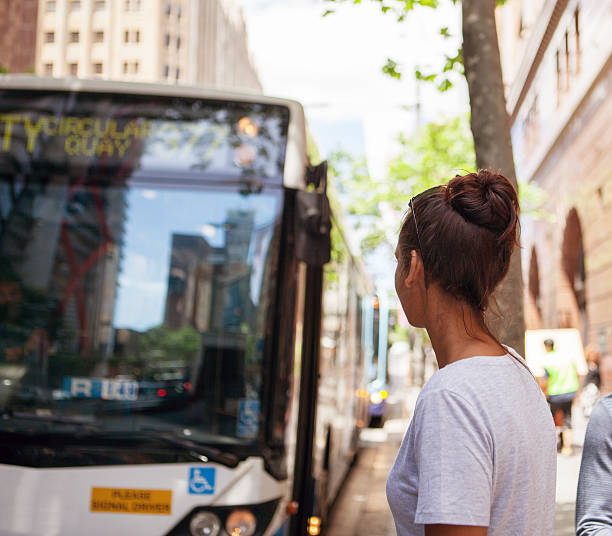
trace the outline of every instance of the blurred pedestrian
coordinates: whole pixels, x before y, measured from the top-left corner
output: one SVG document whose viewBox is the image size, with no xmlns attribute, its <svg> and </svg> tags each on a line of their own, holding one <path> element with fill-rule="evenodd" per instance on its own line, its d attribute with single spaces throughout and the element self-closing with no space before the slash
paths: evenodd
<svg viewBox="0 0 612 536">
<path fill-rule="evenodd" d="M 593 409 L 586 432 L 578 485 L 576 507 L 576 536 L 612 536 L 612 394 L 601 399 Z"/>
<path fill-rule="evenodd" d="M 411 422 L 387 482 L 387 496 L 394 518 L 398 535 L 439 535 L 490 536 L 552 534 L 555 500 L 556 458 L 554 425 L 543 393 L 522 358 L 513 349 L 503 346 L 489 328 L 484 315 L 493 291 L 508 272 L 512 252 L 517 241 L 518 201 L 515 188 L 505 177 L 488 169 L 451 179 L 446 186 L 435 187 L 412 198 L 399 235 L 397 249 L 396 290 L 406 316 L 413 326 L 426 328 L 435 352 L 439 367 L 420 393 Z"/>
<path fill-rule="evenodd" d="M 595 404 L 599 398 L 600 394 L 601 379 L 600 370 L 601 355 L 597 348 L 591 344 L 585 350 L 585 354 L 588 370 L 582 386 L 580 397 L 580 401 L 585 417 L 589 417 Z"/>
<path fill-rule="evenodd" d="M 542 368 L 545 376 L 539 379 L 542 387 L 547 396 L 559 438 L 558 445 L 563 455 L 569 455 L 573 454 L 572 441 L 572 406 L 580 385 L 575 363 L 568 353 L 556 351 L 554 342 L 551 338 L 543 341 L 546 353 L 542 360 Z"/>
</svg>

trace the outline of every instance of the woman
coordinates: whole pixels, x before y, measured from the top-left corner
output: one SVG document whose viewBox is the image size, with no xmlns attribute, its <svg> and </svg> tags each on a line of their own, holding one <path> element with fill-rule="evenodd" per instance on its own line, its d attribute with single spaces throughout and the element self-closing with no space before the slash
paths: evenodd
<svg viewBox="0 0 612 536">
<path fill-rule="evenodd" d="M 548 536 L 553 533 L 556 465 L 555 427 L 544 396 L 522 358 L 512 349 L 502 345 L 487 327 L 484 316 L 493 291 L 508 272 L 512 251 L 517 241 L 518 201 L 515 189 L 505 177 L 488 169 L 451 179 L 447 185 L 430 189 L 413 198 L 400 232 L 397 249 L 396 290 L 406 316 L 413 326 L 426 328 L 433 346 L 440 370 L 433 375 L 420 393 L 411 423 L 387 481 L 387 495 L 399 535 L 456 536 Z"/>
</svg>

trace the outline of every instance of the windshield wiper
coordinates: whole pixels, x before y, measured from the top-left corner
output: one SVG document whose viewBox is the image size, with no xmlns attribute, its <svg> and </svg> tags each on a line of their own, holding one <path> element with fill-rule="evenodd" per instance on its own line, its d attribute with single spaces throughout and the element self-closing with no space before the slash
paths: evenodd
<svg viewBox="0 0 612 536">
<path fill-rule="evenodd" d="M 85 417 L 68 417 L 49 414 L 40 414 L 21 412 L 17 412 L 9 410 L 5 410 L 0 416 L 0 420 L 17 420 L 64 424 L 71 424 L 85 426 L 93 425 L 95 421 L 91 418 Z"/>
<path fill-rule="evenodd" d="M 232 468 L 236 467 L 240 460 L 239 456 L 199 442 L 179 436 L 171 431 L 157 428 L 141 428 L 134 430 L 115 430 L 102 428 L 91 419 L 80 417 L 69 417 L 54 415 L 43 415 L 31 413 L 6 411 L 0 415 L 0 421 L 15 421 L 38 422 L 48 424 L 64 424 L 73 425 L 72 438 L 78 441 L 97 439 L 112 441 L 112 440 L 155 441 L 184 450 L 194 458 L 205 462 L 209 461 L 222 464 Z M 46 430 L 28 430 L 26 435 L 37 433 L 47 434 L 51 431 L 47 428 Z"/>
<path fill-rule="evenodd" d="M 197 442 L 189 439 L 183 438 L 165 430 L 151 429 L 139 429 L 132 431 L 124 431 L 97 429 L 92 430 L 88 428 L 76 434 L 76 438 L 89 438 L 94 437 L 100 439 L 117 439 L 157 441 L 165 444 L 183 449 L 194 456 L 201 461 L 205 462 L 209 461 L 222 464 L 232 468 L 236 467 L 240 461 L 239 457 L 232 453 L 223 451 L 214 447 Z"/>
</svg>

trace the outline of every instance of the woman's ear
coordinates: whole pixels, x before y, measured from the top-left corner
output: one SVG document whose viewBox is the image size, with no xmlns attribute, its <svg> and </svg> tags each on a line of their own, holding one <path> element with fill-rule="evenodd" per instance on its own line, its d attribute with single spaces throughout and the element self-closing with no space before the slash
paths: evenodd
<svg viewBox="0 0 612 536">
<path fill-rule="evenodd" d="M 422 262 L 420 257 L 415 250 L 411 250 L 410 254 L 411 256 L 410 265 L 408 274 L 404 280 L 404 283 L 407 289 L 408 288 L 412 287 L 418 279 L 420 273 L 422 269 Z"/>
</svg>

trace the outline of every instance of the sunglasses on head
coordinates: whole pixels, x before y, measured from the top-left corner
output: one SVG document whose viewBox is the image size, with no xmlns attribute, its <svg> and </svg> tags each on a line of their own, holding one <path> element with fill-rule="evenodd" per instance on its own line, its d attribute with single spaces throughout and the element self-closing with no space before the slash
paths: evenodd
<svg viewBox="0 0 612 536">
<path fill-rule="evenodd" d="M 423 191 L 416 195 L 411 198 L 409 202 L 409 207 L 411 211 L 413 218 L 416 232 L 419 251 L 421 251 L 421 256 L 422 258 L 423 249 L 421 243 L 420 238 L 416 216 L 414 208 L 414 201 L 427 197 L 439 191 L 442 186 L 439 185 Z"/>
</svg>

